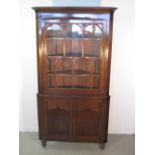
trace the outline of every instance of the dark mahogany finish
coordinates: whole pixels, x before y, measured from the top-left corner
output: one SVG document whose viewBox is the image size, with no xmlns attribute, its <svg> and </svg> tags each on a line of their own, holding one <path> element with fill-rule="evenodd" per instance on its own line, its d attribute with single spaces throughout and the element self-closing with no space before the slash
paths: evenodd
<svg viewBox="0 0 155 155">
<path fill-rule="evenodd" d="M 42 145 L 46 146 L 46 140 L 53 140 L 81 142 L 97 142 L 100 144 L 100 148 L 104 148 L 104 143 L 107 142 L 108 128 L 109 103 L 110 99 L 109 92 L 110 70 L 112 38 L 113 14 L 116 8 L 82 7 L 35 7 L 34 9 L 36 13 L 37 39 L 37 49 L 38 71 L 38 79 L 39 91 L 37 96 L 38 98 L 38 108 L 39 130 L 39 137 L 42 141 Z"/>
</svg>

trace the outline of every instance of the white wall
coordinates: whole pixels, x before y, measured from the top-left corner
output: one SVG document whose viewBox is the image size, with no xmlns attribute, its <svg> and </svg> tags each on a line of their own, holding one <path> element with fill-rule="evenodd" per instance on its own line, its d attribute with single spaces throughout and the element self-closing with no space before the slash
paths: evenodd
<svg viewBox="0 0 155 155">
<path fill-rule="evenodd" d="M 113 49 L 111 71 L 111 83 L 110 87 L 111 101 L 110 109 L 109 128 L 109 133 L 134 133 L 134 89 L 133 72 L 133 68 L 134 42 L 134 0 L 92 0 L 94 1 L 86 0 L 36 0 L 20 0 L 20 28 L 21 34 L 20 38 L 21 52 L 21 76 L 20 99 L 20 131 L 38 131 L 37 112 L 37 104 L 36 97 L 37 89 L 36 50 L 36 43 L 35 32 L 36 34 L 35 25 L 35 14 L 31 7 L 34 6 L 84 6 L 111 6 L 118 7 L 118 9 L 115 13 L 114 23 L 113 44 Z"/>
</svg>

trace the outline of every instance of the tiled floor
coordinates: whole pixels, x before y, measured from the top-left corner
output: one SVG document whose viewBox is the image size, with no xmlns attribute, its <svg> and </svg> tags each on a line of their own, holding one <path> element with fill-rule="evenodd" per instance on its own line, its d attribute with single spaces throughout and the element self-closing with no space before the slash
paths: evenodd
<svg viewBox="0 0 155 155">
<path fill-rule="evenodd" d="M 20 133 L 20 140 L 19 155 L 134 155 L 134 136 L 132 135 L 109 135 L 109 141 L 106 145 L 104 150 L 100 150 L 97 144 L 95 143 L 79 143 L 59 142 L 47 142 L 47 146 L 44 148 L 43 148 L 39 139 L 38 138 L 38 134 L 36 133 Z"/>
</svg>

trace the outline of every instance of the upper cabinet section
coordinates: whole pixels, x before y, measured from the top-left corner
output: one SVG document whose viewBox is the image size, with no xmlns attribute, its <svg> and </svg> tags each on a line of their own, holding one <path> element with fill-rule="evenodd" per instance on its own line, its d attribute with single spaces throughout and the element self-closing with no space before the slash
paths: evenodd
<svg viewBox="0 0 155 155">
<path fill-rule="evenodd" d="M 35 8 L 37 17 L 37 31 L 38 51 L 39 74 L 39 90 L 44 92 L 51 93 L 57 93 L 61 92 L 70 93 L 91 93 L 106 92 L 108 89 L 109 69 L 110 61 L 112 29 L 112 23 L 113 13 L 116 8 L 79 8 Z"/>
</svg>

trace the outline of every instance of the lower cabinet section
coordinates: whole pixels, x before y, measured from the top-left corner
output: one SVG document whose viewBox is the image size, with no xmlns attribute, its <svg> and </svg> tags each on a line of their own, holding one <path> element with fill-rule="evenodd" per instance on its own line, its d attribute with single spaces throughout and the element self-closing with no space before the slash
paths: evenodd
<svg viewBox="0 0 155 155">
<path fill-rule="evenodd" d="M 109 107 L 109 98 L 87 97 L 62 97 L 38 96 L 38 105 L 39 127 L 40 139 L 45 140 L 53 140 L 76 141 L 99 142 L 105 142 L 107 138 L 108 114 L 106 112 Z"/>
</svg>

